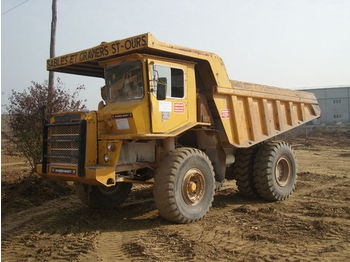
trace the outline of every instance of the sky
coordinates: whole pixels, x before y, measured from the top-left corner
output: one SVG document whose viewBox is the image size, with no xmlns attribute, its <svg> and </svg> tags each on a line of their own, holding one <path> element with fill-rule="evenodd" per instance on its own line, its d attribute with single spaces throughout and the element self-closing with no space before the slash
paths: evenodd
<svg viewBox="0 0 350 262">
<path fill-rule="evenodd" d="M 323 87 L 350 86 L 350 0 L 176 0 L 132 0 L 126 1 L 104 0 L 57 0 L 58 12 L 56 43 L 56 56 L 65 54 L 96 46 L 103 41 L 112 41 L 148 32 L 153 33 L 155 37 L 161 41 L 216 53 L 224 60 L 230 79 L 295 89 Z M 51 18 L 51 0 L 1 0 L 1 82 L 2 106 L 7 103 L 11 90 L 21 91 L 31 85 L 31 81 L 42 83 L 49 78 L 46 69 L 46 60 L 49 56 L 49 49 Z M 100 87 L 104 85 L 104 79 L 56 73 L 63 83 L 66 89 L 73 90 L 79 85 L 86 85 L 79 98 L 87 100 L 86 104 L 90 110 L 95 110 L 100 99 Z M 18 8 L 10 9 L 22 3 Z"/>
</svg>

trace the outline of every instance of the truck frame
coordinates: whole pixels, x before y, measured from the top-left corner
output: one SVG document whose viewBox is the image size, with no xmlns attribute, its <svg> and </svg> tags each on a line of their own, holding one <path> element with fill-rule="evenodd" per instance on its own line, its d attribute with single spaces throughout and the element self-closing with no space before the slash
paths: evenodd
<svg viewBox="0 0 350 262">
<path fill-rule="evenodd" d="M 101 44 L 95 47 L 47 60 L 47 70 L 52 71 L 104 78 L 106 85 L 100 89 L 102 98 L 97 111 L 56 113 L 44 124 L 42 164 L 37 165 L 37 172 L 43 177 L 68 181 L 74 181 L 79 198 L 87 205 L 94 208 L 111 208 L 121 205 L 127 198 L 133 183 L 151 183 L 156 205 L 162 217 L 177 223 L 188 223 L 201 219 L 211 207 L 215 192 L 227 179 L 235 179 L 240 193 L 250 197 L 258 197 L 271 201 L 284 200 L 291 195 L 295 187 L 297 172 L 297 165 L 292 148 L 284 141 L 271 141 L 276 136 L 320 116 L 320 110 L 315 96 L 310 93 L 230 80 L 220 57 L 212 53 L 178 46 L 158 41 L 152 34 L 147 33 L 125 39 Z"/>
</svg>

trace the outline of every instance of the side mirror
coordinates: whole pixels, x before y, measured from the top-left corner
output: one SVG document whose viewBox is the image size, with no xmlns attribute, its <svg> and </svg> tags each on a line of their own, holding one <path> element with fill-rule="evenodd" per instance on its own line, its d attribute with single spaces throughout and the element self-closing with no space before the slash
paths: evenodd
<svg viewBox="0 0 350 262">
<path fill-rule="evenodd" d="M 105 106 L 105 105 L 104 101 L 100 101 L 98 105 L 98 110 L 102 110 Z"/>
<path fill-rule="evenodd" d="M 102 99 L 106 101 L 107 95 L 107 93 L 106 86 L 102 86 L 104 87 L 101 87 L 101 95 Z"/>
<path fill-rule="evenodd" d="M 156 94 L 157 100 L 165 100 L 166 98 L 167 79 L 168 78 L 163 77 L 159 77 L 157 81 L 157 90 Z"/>
</svg>

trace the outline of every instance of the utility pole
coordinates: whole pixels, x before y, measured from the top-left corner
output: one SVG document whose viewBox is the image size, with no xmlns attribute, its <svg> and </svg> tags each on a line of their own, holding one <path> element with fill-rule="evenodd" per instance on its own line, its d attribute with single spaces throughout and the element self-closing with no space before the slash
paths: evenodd
<svg viewBox="0 0 350 262">
<path fill-rule="evenodd" d="M 57 12 L 57 5 L 56 0 L 52 0 L 52 16 L 51 29 L 50 48 L 50 58 L 53 58 L 55 55 L 55 44 L 56 32 Z M 50 103 L 54 92 L 54 72 L 50 71 L 49 73 L 48 92 L 48 99 Z"/>
</svg>

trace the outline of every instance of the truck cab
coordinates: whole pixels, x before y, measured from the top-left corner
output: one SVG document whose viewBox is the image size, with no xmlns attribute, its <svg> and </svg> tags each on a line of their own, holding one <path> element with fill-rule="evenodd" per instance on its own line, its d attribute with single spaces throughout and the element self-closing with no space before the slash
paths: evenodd
<svg viewBox="0 0 350 262">
<path fill-rule="evenodd" d="M 133 137 L 141 137 L 153 134 L 161 134 L 171 132 L 181 127 L 189 122 L 194 123 L 197 121 L 196 116 L 196 93 L 194 67 L 194 63 L 184 63 L 183 61 L 167 60 L 145 55 L 137 54 L 103 63 L 106 84 L 101 91 L 105 104 L 99 108 L 98 114 L 98 118 L 105 121 L 105 126 L 101 130 L 100 136 L 115 135 L 120 136 L 120 138 Z"/>
</svg>

